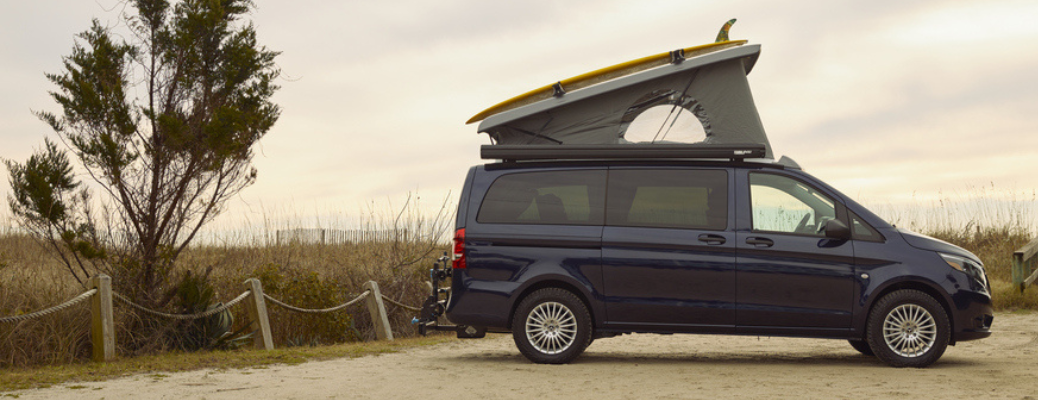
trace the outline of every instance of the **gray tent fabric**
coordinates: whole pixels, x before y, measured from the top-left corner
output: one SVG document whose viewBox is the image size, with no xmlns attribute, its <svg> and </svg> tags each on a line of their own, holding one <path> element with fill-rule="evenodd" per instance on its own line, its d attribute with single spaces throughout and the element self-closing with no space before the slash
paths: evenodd
<svg viewBox="0 0 1038 400">
<path fill-rule="evenodd" d="M 528 144 L 618 144 L 630 143 L 624 137 L 627 127 L 642 112 L 656 105 L 676 105 L 689 111 L 698 118 L 707 136 L 702 143 L 719 144 L 764 144 L 767 158 L 773 158 L 771 148 L 755 106 L 746 76 L 759 56 L 760 45 L 745 45 L 689 59 L 679 64 L 672 64 L 637 73 L 488 117 L 479 127 L 479 131 L 488 133 L 495 144 L 521 145 Z"/>
</svg>

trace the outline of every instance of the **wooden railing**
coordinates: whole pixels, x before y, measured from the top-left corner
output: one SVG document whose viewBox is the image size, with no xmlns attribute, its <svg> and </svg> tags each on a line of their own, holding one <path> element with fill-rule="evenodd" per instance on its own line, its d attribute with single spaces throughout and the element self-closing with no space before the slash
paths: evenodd
<svg viewBox="0 0 1038 400">
<path fill-rule="evenodd" d="M 1038 257 L 1035 257 L 1038 252 L 1038 239 L 1035 239 L 1013 253 L 1013 265 L 1012 274 L 1013 284 L 1019 286 L 1021 292 L 1025 290 L 1027 286 L 1032 285 L 1038 278 L 1038 270 L 1032 272 L 1033 267 Z"/>
</svg>

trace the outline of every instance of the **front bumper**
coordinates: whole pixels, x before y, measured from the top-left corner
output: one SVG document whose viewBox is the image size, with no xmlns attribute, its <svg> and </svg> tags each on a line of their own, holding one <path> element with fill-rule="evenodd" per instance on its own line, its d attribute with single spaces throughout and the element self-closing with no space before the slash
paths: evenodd
<svg viewBox="0 0 1038 400">
<path fill-rule="evenodd" d="M 956 341 L 967 341 L 980 339 L 989 337 L 991 334 L 990 328 L 993 321 L 993 315 L 987 314 L 983 314 L 975 317 L 966 323 L 974 325 L 973 327 L 964 329 L 960 332 L 958 332 L 955 338 Z"/>
<path fill-rule="evenodd" d="M 957 304 L 958 312 L 955 317 L 957 327 L 952 338 L 953 342 L 975 340 L 985 338 L 991 336 L 991 327 L 994 319 L 991 298 L 987 293 L 969 292 L 959 292 L 955 299 Z"/>
</svg>

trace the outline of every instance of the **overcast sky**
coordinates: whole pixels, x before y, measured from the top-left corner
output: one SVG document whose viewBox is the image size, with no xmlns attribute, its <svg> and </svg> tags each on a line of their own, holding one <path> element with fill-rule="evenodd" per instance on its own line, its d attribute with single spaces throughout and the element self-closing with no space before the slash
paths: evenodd
<svg viewBox="0 0 1038 400">
<path fill-rule="evenodd" d="M 277 59 L 284 75 L 274 99 L 284 111 L 257 151 L 258 181 L 230 203 L 226 221 L 288 215 L 303 221 L 318 215 L 356 216 L 370 204 L 402 203 L 408 192 L 418 192 L 425 206 L 434 208 L 449 192 L 454 202 L 469 166 L 479 163 L 477 147 L 490 141 L 465 120 L 485 107 L 531 89 L 597 68 L 664 51 L 712 42 L 719 27 L 729 18 L 739 18 L 729 36 L 763 45 L 761 56 L 748 79 L 775 154 L 791 156 L 810 173 L 867 204 L 907 202 L 994 185 L 998 190 L 1033 193 L 1038 181 L 1038 1 L 687 1 L 520 1 L 450 0 L 428 1 L 258 1 L 252 16 L 261 44 L 284 53 Z M 23 162 L 52 132 L 30 110 L 59 111 L 46 92 L 53 89 L 43 72 L 58 72 L 78 33 L 88 28 L 92 17 L 114 25 L 125 5 L 112 0 L 4 1 L 0 9 L 0 157 Z M 0 171 L 0 193 L 5 199 L 10 191 L 5 170 Z"/>
</svg>

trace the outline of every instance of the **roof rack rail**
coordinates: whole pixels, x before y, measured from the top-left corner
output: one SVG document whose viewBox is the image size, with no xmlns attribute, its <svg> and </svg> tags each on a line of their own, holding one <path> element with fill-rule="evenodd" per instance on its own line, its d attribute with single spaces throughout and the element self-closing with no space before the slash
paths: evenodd
<svg viewBox="0 0 1038 400">
<path fill-rule="evenodd" d="M 747 158 L 764 158 L 766 147 L 762 144 L 616 144 L 564 145 L 481 145 L 481 159 L 497 159 L 507 162 L 526 160 L 583 160 L 606 159 L 728 159 L 734 161 L 741 161 Z"/>
</svg>

